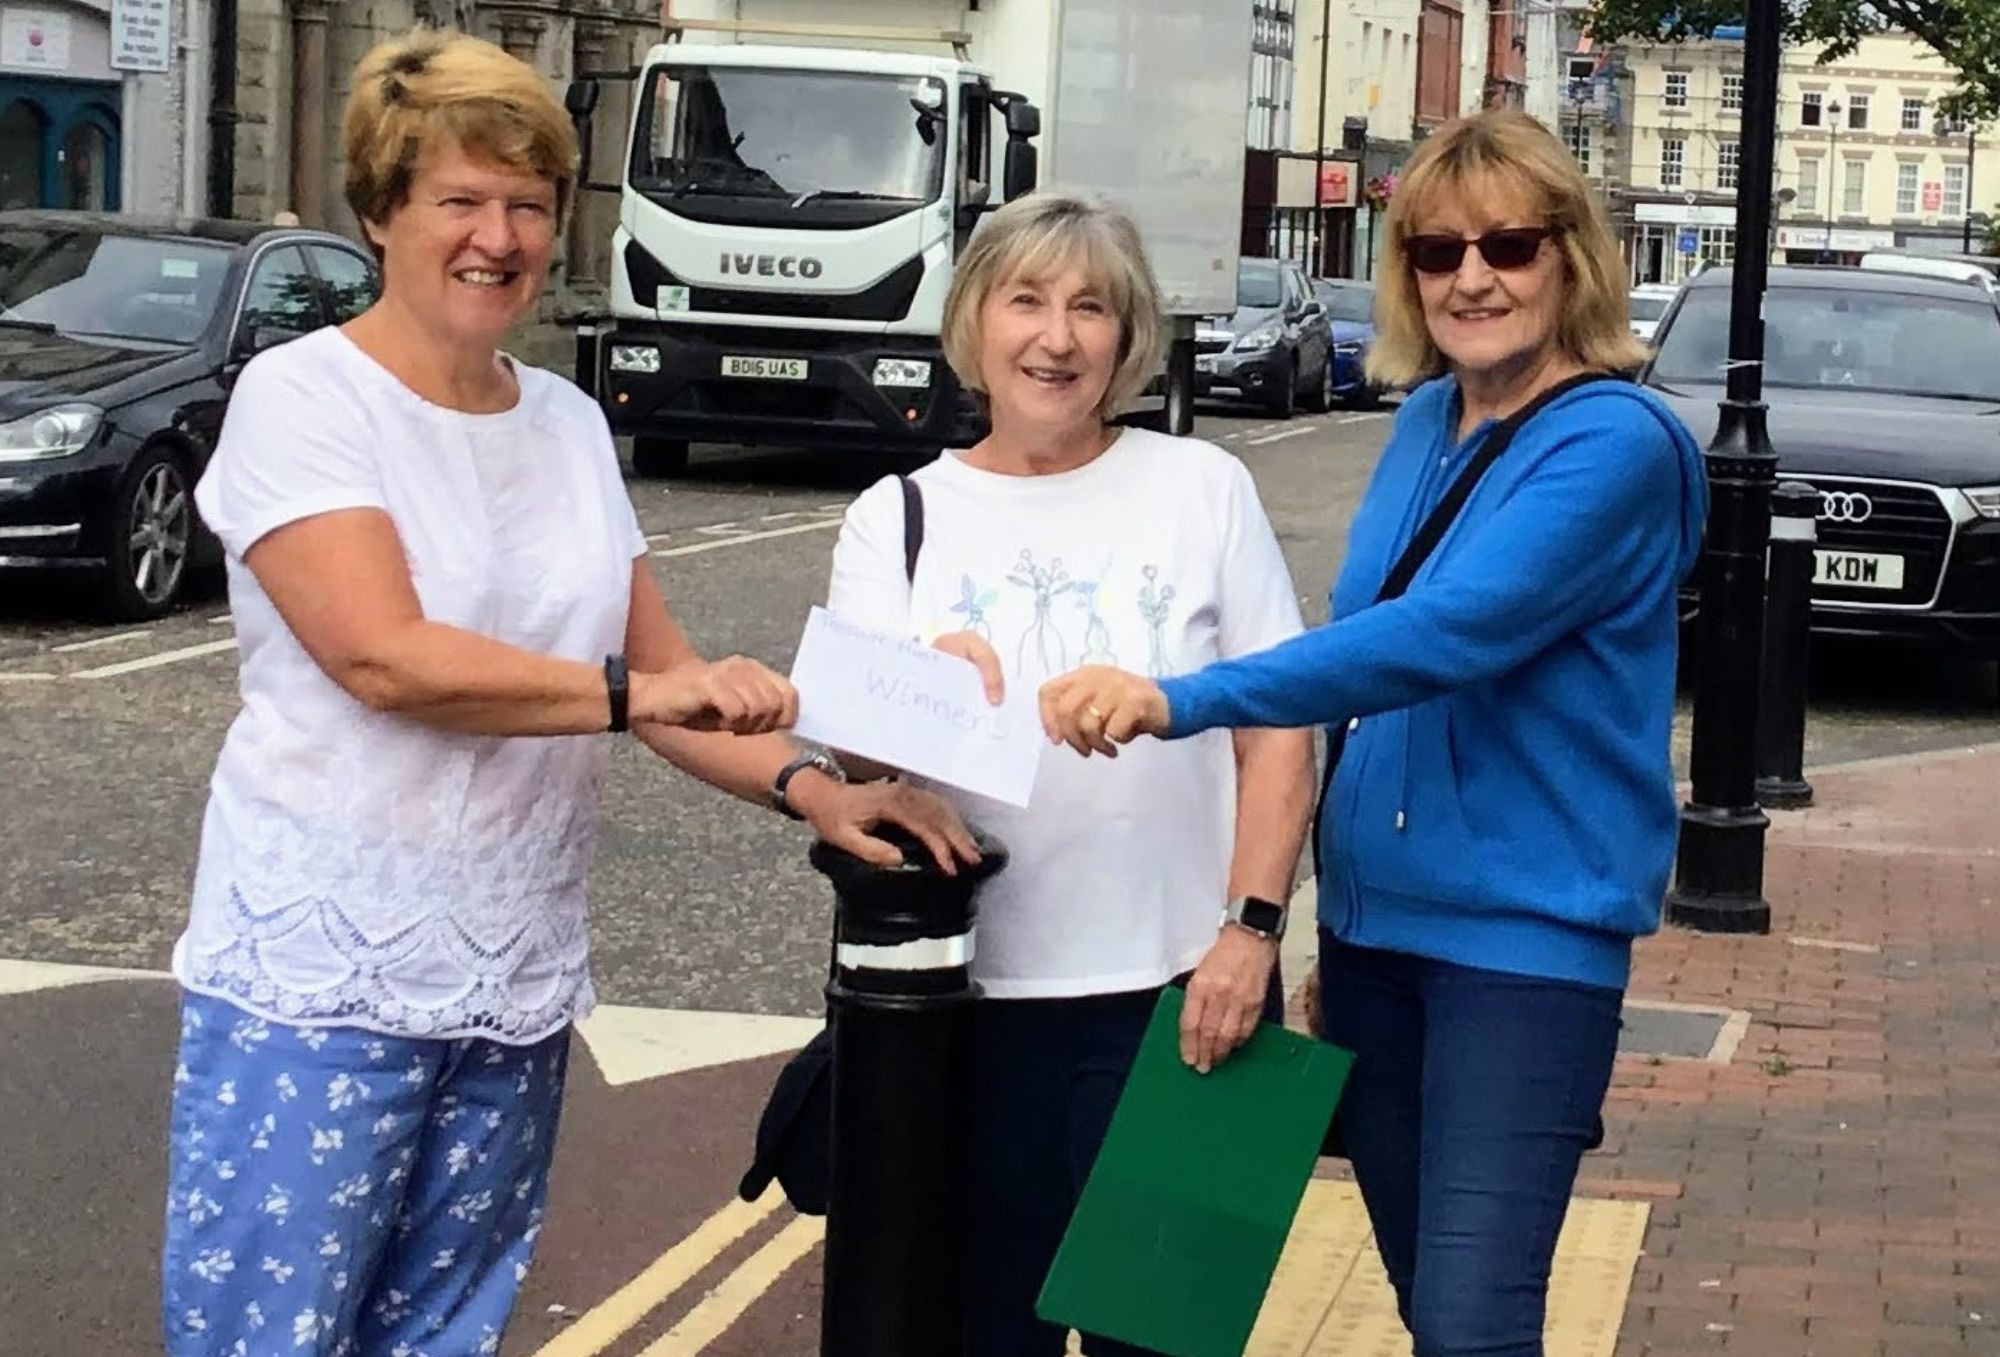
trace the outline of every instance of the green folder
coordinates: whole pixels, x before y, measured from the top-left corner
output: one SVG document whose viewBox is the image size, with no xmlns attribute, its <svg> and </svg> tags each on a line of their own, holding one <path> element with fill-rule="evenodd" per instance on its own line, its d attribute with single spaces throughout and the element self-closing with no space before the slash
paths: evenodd
<svg viewBox="0 0 2000 1357">
<path fill-rule="evenodd" d="M 1159 1001 L 1105 1140 L 1036 1305 L 1042 1319 L 1177 1357 L 1242 1357 L 1353 1059 L 1346 1050 L 1267 1024 L 1209 1075 L 1200 1075 L 1180 1060 L 1178 1026 L 1185 994 L 1169 986 Z"/>
</svg>

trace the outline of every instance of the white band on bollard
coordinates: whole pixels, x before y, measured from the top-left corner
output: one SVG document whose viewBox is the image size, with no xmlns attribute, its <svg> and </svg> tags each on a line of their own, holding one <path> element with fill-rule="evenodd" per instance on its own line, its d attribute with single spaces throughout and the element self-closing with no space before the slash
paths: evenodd
<svg viewBox="0 0 2000 1357">
<path fill-rule="evenodd" d="M 951 969 L 969 965 L 974 953 L 974 934 L 969 933 L 952 937 L 920 939 L 893 945 L 877 945 L 842 943 L 837 948 L 837 963 L 840 968 L 888 971 L 918 971 Z"/>
<path fill-rule="evenodd" d="M 1773 516 L 1770 535 L 1772 541 L 1802 541 L 1813 542 L 1817 540 L 1816 522 L 1814 518 L 1802 517 Z"/>
</svg>

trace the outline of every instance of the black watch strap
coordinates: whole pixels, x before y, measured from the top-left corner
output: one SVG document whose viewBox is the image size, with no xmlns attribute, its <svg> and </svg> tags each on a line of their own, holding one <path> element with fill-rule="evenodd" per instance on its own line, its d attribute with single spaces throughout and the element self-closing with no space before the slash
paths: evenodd
<svg viewBox="0 0 2000 1357">
<path fill-rule="evenodd" d="M 604 668 L 609 707 L 609 719 L 608 732 L 623 733 L 629 729 L 629 676 L 625 656 L 613 654 L 605 657 Z"/>
<path fill-rule="evenodd" d="M 846 782 L 845 772 L 829 754 L 819 751 L 811 751 L 799 754 L 783 767 L 774 780 L 770 793 L 770 798 L 775 808 L 792 820 L 804 820 L 803 816 L 790 804 L 787 794 L 789 784 L 796 774 L 807 768 L 815 768 L 838 782 Z"/>
</svg>

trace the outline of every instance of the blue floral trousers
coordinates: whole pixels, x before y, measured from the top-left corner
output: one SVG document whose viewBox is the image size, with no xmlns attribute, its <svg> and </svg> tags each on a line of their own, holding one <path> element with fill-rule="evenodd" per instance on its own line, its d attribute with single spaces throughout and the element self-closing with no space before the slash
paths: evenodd
<svg viewBox="0 0 2000 1357">
<path fill-rule="evenodd" d="M 175 1075 L 163 1274 L 163 1314 L 169 1357 L 460 1357 L 496 1353 L 539 1233 L 567 1065 L 568 1029 L 532 1045 L 389 1037 L 354 1028 L 287 1026 L 251 1015 L 226 1001 L 189 994 L 183 999 L 180 1059 Z"/>
</svg>

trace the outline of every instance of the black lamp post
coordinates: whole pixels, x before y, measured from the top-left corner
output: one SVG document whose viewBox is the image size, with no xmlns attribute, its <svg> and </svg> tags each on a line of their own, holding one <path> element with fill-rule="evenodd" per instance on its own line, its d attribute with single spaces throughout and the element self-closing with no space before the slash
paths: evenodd
<svg viewBox="0 0 2000 1357">
<path fill-rule="evenodd" d="M 1768 268 L 1782 0 L 1747 0 L 1744 99 L 1726 390 L 1717 430 L 1707 453 L 1712 500 L 1700 575 L 1691 798 L 1683 810 L 1675 880 L 1667 899 L 1667 917 L 1675 924 L 1722 933 L 1769 932 L 1770 908 L 1763 896 L 1764 845 L 1768 819 L 1756 800 L 1756 751 L 1766 560 L 1776 459 L 1769 442 L 1762 388 L 1764 336 L 1761 308 Z"/>
</svg>

